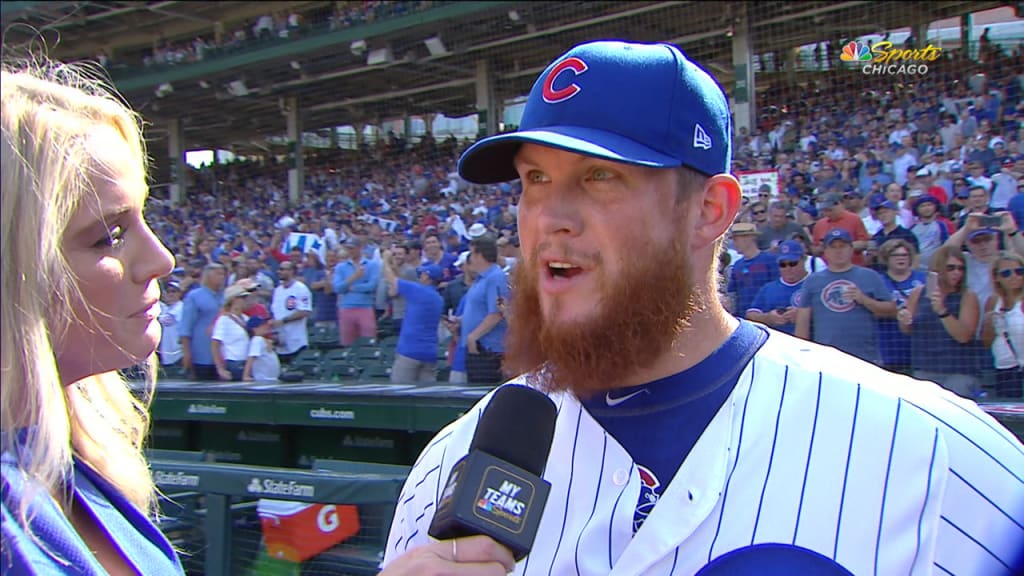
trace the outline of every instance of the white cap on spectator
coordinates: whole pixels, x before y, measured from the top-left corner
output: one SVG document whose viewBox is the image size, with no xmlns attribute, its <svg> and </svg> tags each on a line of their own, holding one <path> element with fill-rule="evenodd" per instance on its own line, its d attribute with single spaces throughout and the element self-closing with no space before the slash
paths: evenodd
<svg viewBox="0 0 1024 576">
<path fill-rule="evenodd" d="M 462 251 L 459 256 L 455 263 L 455 267 L 460 267 L 464 265 L 468 260 L 470 253 L 469 251 Z"/>
<path fill-rule="evenodd" d="M 485 226 L 479 222 L 472 225 L 468 230 L 468 236 L 472 239 L 478 238 L 486 234 L 487 231 Z"/>
</svg>

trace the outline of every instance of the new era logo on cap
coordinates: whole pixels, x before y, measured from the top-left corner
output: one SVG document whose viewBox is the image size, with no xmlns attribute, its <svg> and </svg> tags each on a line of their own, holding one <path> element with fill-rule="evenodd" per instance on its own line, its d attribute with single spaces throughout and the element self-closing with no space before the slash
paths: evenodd
<svg viewBox="0 0 1024 576">
<path fill-rule="evenodd" d="M 712 147 L 712 139 L 708 135 L 702 126 L 699 123 L 695 125 L 694 131 L 693 146 L 696 148 L 701 148 L 709 151 Z"/>
<path fill-rule="evenodd" d="M 614 41 L 598 41 L 578 45 L 555 60 L 536 80 L 528 98 L 518 131 L 481 139 L 463 154 L 458 169 L 462 178 L 475 183 L 494 183 L 518 179 L 513 160 L 522 143 L 532 143 L 623 163 L 659 168 L 688 167 L 708 176 L 729 172 L 731 161 L 731 116 L 725 92 L 710 74 L 687 58 L 677 47 L 667 44 L 643 44 Z"/>
</svg>

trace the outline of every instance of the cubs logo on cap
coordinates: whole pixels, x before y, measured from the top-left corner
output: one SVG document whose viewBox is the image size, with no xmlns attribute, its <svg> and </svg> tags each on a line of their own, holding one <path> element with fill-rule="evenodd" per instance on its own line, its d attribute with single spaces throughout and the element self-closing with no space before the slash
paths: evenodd
<svg viewBox="0 0 1024 576">
<path fill-rule="evenodd" d="M 779 244 L 778 249 L 778 261 L 799 261 L 804 255 L 804 247 L 802 243 L 794 240 L 789 240 Z"/>
<path fill-rule="evenodd" d="M 852 238 L 849 232 L 843 229 L 836 228 L 831 230 L 826 233 L 823 240 L 823 244 L 827 246 L 836 241 L 844 241 L 852 244 Z"/>
<path fill-rule="evenodd" d="M 644 44 L 615 41 L 598 41 L 578 45 L 555 60 L 537 79 L 529 95 L 518 131 L 484 138 L 468 149 L 460 159 L 458 172 L 466 181 L 483 184 L 503 182 L 519 178 L 512 161 L 522 143 L 532 143 L 623 163 L 659 168 L 687 167 L 708 176 L 729 172 L 731 160 L 731 116 L 725 92 L 710 74 L 687 58 L 678 47 L 667 44 Z"/>
</svg>

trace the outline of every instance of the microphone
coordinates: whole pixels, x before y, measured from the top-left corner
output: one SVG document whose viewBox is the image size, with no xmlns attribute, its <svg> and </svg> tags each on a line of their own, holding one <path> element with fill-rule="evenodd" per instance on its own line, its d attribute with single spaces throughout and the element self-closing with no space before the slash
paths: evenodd
<svg viewBox="0 0 1024 576">
<path fill-rule="evenodd" d="M 542 478 L 553 439 L 557 409 L 547 396 L 529 387 L 518 385 L 506 385 L 497 390 L 481 416 L 467 455 L 452 468 L 428 532 L 430 536 L 440 540 L 480 534 L 488 536 L 509 549 L 518 563 L 531 550 L 551 485 Z"/>
</svg>

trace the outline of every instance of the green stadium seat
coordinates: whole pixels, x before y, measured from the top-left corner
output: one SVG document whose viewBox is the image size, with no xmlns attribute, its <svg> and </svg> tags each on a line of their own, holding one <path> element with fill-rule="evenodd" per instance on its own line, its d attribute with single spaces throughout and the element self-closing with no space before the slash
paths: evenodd
<svg viewBox="0 0 1024 576">
<path fill-rule="evenodd" d="M 365 381 L 376 381 L 385 380 L 390 381 L 391 373 L 392 369 L 390 364 L 385 364 L 376 362 L 365 365 L 361 373 L 361 379 Z"/>
<path fill-rule="evenodd" d="M 360 367 L 345 359 L 328 359 L 323 363 L 322 372 L 323 379 L 334 380 L 354 380 L 358 379 L 361 371 Z"/>
</svg>

